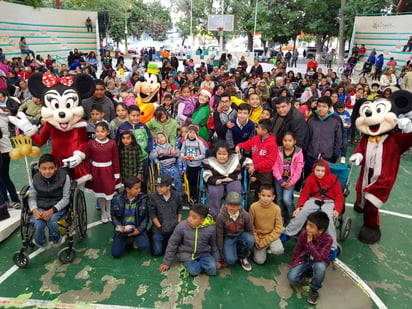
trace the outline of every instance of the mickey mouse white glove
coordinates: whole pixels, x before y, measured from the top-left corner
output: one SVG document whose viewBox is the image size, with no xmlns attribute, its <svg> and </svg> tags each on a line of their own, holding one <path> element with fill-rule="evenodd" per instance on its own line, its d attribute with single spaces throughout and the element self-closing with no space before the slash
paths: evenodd
<svg viewBox="0 0 412 309">
<path fill-rule="evenodd" d="M 352 155 L 351 155 L 349 159 L 354 165 L 359 166 L 363 159 L 363 155 L 360 153 L 356 153 Z"/>
<path fill-rule="evenodd" d="M 74 154 L 74 155 L 68 158 L 62 160 L 63 164 L 64 167 L 73 168 L 77 166 L 81 163 L 82 159 L 79 155 Z"/>
<path fill-rule="evenodd" d="M 394 120 L 400 130 L 404 133 L 408 133 L 412 132 L 412 124 L 411 119 L 407 118 L 399 118 Z"/>
<path fill-rule="evenodd" d="M 25 135 L 30 136 L 30 137 L 37 133 L 37 127 L 31 123 L 23 112 L 17 112 L 17 117 L 15 116 L 9 116 L 9 121 L 13 124 L 19 129 L 23 131 Z"/>
</svg>

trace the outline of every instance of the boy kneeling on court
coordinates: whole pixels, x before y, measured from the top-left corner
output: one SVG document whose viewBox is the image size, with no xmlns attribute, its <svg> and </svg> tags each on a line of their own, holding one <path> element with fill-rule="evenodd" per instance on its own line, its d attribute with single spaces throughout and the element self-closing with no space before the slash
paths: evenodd
<svg viewBox="0 0 412 309">
<path fill-rule="evenodd" d="M 317 304 L 318 296 L 318 291 L 322 286 L 325 276 L 327 267 L 330 263 L 329 257 L 329 252 L 332 246 L 332 236 L 325 232 L 329 225 L 329 216 L 324 212 L 316 211 L 307 216 L 306 230 L 300 233 L 298 240 L 293 252 L 291 268 L 287 275 L 288 280 L 294 284 L 301 282 L 305 278 L 311 278 L 309 294 L 307 300 L 309 304 Z"/>
<path fill-rule="evenodd" d="M 141 192 L 141 180 L 134 176 L 130 176 L 123 181 L 124 191 L 119 194 L 115 195 L 111 202 L 111 214 L 112 222 L 115 228 L 115 233 L 112 246 L 112 256 L 115 258 L 120 258 L 124 252 L 127 244 L 130 239 L 133 243 L 133 246 L 139 250 L 144 250 L 149 249 L 150 245 L 147 231 L 147 227 L 149 219 L 148 206 L 148 200 L 147 195 Z"/>
<path fill-rule="evenodd" d="M 175 255 L 178 251 L 180 258 L 189 274 L 195 276 L 203 272 L 210 276 L 215 276 L 218 270 L 221 266 L 219 252 L 216 245 L 216 227 L 207 207 L 201 204 L 194 204 L 190 210 L 188 218 L 180 222 L 176 227 L 168 242 L 163 262 L 158 269 L 162 272 L 168 270 L 173 261 Z"/>
<path fill-rule="evenodd" d="M 224 206 L 217 217 L 216 227 L 217 233 L 217 244 L 220 254 L 220 255 L 225 262 L 230 265 L 239 261 L 243 269 L 247 271 L 251 271 L 252 267 L 247 258 L 250 254 L 254 247 L 255 241 L 253 235 L 253 225 L 249 215 L 241 206 L 242 203 L 241 196 L 238 192 L 229 192 L 226 197 Z"/>
<path fill-rule="evenodd" d="M 53 155 L 49 154 L 44 154 L 39 158 L 38 168 L 38 172 L 33 176 L 33 180 L 29 190 L 28 204 L 29 208 L 33 215 L 31 216 L 30 221 L 34 226 L 34 234 L 33 243 L 38 246 L 45 249 L 52 247 L 57 247 L 65 242 L 65 236 L 61 236 L 58 227 L 58 222 L 66 213 L 70 200 L 70 178 L 65 170 L 57 167 L 57 163 Z M 45 229 L 46 225 L 48 227 L 50 243 L 46 240 Z"/>
</svg>

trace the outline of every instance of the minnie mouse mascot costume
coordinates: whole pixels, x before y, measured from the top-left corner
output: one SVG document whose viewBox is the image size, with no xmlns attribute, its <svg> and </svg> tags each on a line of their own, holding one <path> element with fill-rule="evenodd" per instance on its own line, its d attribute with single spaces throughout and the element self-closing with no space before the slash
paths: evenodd
<svg viewBox="0 0 412 309">
<path fill-rule="evenodd" d="M 359 234 L 359 238 L 362 242 L 373 244 L 379 241 L 381 237 L 379 214 L 379 209 L 387 200 L 395 182 L 402 154 L 412 146 L 412 126 L 410 117 L 412 106 L 412 94 L 405 91 L 396 91 L 389 100 L 382 98 L 378 98 L 374 102 L 366 101 L 359 106 L 359 116 L 356 120 L 356 128 L 364 134 L 350 159 L 355 165 L 361 165 L 361 170 L 356 187 L 356 197 L 355 210 L 364 214 L 364 223 Z M 397 113 L 403 114 L 398 117 Z M 399 130 L 394 130 L 397 126 Z"/>
<path fill-rule="evenodd" d="M 79 74 L 74 77 L 70 76 L 59 78 L 50 73 L 33 73 L 28 80 L 28 86 L 31 94 L 35 97 L 42 99 L 43 106 L 41 111 L 42 119 L 44 126 L 38 134 L 38 128 L 30 123 L 23 112 L 19 112 L 16 117 L 9 116 L 10 121 L 26 135 L 30 136 L 35 144 L 42 147 L 50 137 L 53 145 L 51 153 L 55 156 L 59 166 L 66 166 L 70 168 L 70 175 L 72 180 L 76 180 L 79 184 L 83 183 L 91 179 L 91 175 L 87 171 L 83 161 L 85 158 L 85 150 L 87 145 L 86 122 L 82 120 L 84 112 L 83 107 L 80 106 L 81 99 L 90 97 L 94 92 L 95 88 L 95 84 L 91 77 L 85 74 Z"/>
</svg>

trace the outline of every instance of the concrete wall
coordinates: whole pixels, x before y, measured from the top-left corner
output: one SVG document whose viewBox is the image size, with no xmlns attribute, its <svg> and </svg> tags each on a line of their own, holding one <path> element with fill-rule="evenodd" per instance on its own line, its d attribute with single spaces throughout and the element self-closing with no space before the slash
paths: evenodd
<svg viewBox="0 0 412 309">
<path fill-rule="evenodd" d="M 16 4 L 5 2 L 0 2 L 0 10 L 1 14 L 0 25 L 0 46 L 5 54 L 7 59 L 17 56 L 25 56 L 20 53 L 19 45 L 20 37 L 25 36 L 30 49 L 34 50 L 36 54 L 41 54 L 44 59 L 49 54 L 55 59 L 65 62 L 69 52 L 77 47 L 81 52 L 97 51 L 98 45 L 98 33 L 96 32 L 97 12 L 93 11 L 67 10 L 48 8 L 40 8 L 36 9 L 30 6 Z M 87 17 L 91 18 L 93 26 L 93 32 L 87 32 L 85 25 L 85 21 Z"/>
</svg>

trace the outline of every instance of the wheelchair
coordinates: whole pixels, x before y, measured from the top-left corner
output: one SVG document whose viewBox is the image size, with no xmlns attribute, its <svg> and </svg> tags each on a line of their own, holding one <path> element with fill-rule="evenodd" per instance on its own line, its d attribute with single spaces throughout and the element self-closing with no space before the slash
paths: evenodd
<svg viewBox="0 0 412 309">
<path fill-rule="evenodd" d="M 335 164 L 329 162 L 329 166 L 332 172 L 339 180 L 342 187 L 343 194 L 345 199 L 344 200 L 343 211 L 335 221 L 335 227 L 337 234 L 337 240 L 344 241 L 348 238 L 350 231 L 352 223 L 352 219 L 350 217 L 344 216 L 345 210 L 346 198 L 350 193 L 350 185 L 351 187 L 350 179 L 353 168 L 353 164 L 350 165 L 346 164 Z"/>
<path fill-rule="evenodd" d="M 160 169 L 159 164 L 157 164 L 151 161 L 149 165 L 148 166 L 148 171 L 147 190 L 147 195 L 150 197 L 155 191 L 155 183 L 158 176 L 159 178 L 160 173 Z"/>
<path fill-rule="evenodd" d="M 242 202 L 242 208 L 248 211 L 251 204 L 254 200 L 254 189 L 252 193 L 250 189 L 250 180 L 247 168 L 247 166 L 241 168 L 241 172 L 242 178 L 241 182 L 242 186 L 241 198 Z M 207 187 L 206 183 L 204 179 L 204 168 L 203 166 L 199 175 L 199 191 L 200 203 L 207 206 Z M 225 196 L 223 196 L 221 204 L 223 204 Z"/>
<path fill-rule="evenodd" d="M 74 246 L 75 236 L 77 241 L 80 241 L 85 238 L 87 231 L 87 210 L 86 203 L 83 191 L 79 187 L 77 181 L 72 181 L 70 189 L 70 199 L 66 214 L 62 219 L 58 221 L 59 229 L 61 235 L 67 235 L 67 247 L 62 248 L 58 253 L 57 257 L 62 264 L 72 263 L 76 256 L 76 252 Z M 13 261 L 16 266 L 20 268 L 27 268 L 30 262 L 29 256 L 27 252 L 34 247 L 33 239 L 34 233 L 34 227 L 30 220 L 32 214 L 28 206 L 29 185 L 25 185 L 20 192 L 22 196 L 22 204 L 20 230 L 22 241 L 22 248 L 13 254 Z M 37 163 L 32 163 L 31 167 L 33 175 L 37 170 Z"/>
</svg>

